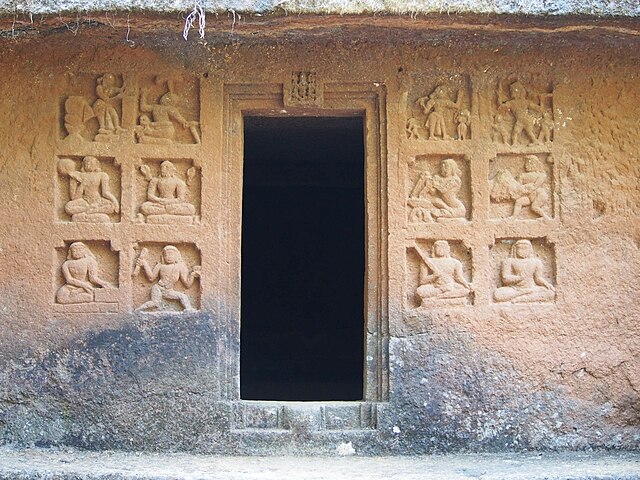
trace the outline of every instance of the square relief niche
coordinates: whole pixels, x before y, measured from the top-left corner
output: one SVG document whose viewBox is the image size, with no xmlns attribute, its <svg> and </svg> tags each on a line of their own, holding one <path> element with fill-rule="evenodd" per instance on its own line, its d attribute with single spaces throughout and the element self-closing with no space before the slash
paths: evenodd
<svg viewBox="0 0 640 480">
<path fill-rule="evenodd" d="M 408 96 L 406 127 L 406 135 L 408 139 L 439 140 L 468 140 L 472 138 L 473 133 L 471 129 L 471 102 L 472 92 L 470 78 L 465 75 L 454 74 L 452 75 L 444 75 L 439 79 L 421 77 L 412 79 L 412 84 Z"/>
<path fill-rule="evenodd" d="M 124 73 L 104 72 L 91 75 L 80 75 L 69 78 L 67 90 L 60 103 L 61 116 L 60 127 L 60 137 L 65 143 L 78 144 L 85 142 L 114 143 L 177 144 L 200 144 L 199 107 L 199 84 L 197 78 L 172 74 L 141 75 L 134 72 Z"/>
<path fill-rule="evenodd" d="M 490 161 L 489 172 L 490 200 L 490 218 L 495 219 L 527 220 L 550 219 L 555 216 L 554 205 L 555 180 L 553 174 L 553 161 L 550 154 L 503 154 Z"/>
<path fill-rule="evenodd" d="M 550 303 L 555 300 L 556 269 L 555 252 L 554 246 L 544 238 L 502 238 L 497 240 L 491 248 L 491 283 L 492 287 L 491 298 L 492 302 L 500 304 Z"/>
<path fill-rule="evenodd" d="M 552 83 L 533 78 L 527 79 L 521 78 L 516 75 L 511 75 L 506 78 L 501 79 L 496 83 L 494 100 L 489 114 L 491 118 L 491 136 L 493 141 L 499 144 L 517 146 L 550 144 L 554 137 L 554 120 L 553 87 Z"/>
<path fill-rule="evenodd" d="M 147 242 L 137 244 L 134 248 L 134 262 L 132 274 L 133 284 L 133 305 L 135 310 L 146 313 L 163 312 L 188 312 L 200 309 L 201 301 L 200 287 L 201 255 L 199 250 L 195 244 L 182 242 L 172 243 Z"/>
<path fill-rule="evenodd" d="M 471 194 L 469 164 L 468 159 L 460 155 L 419 155 L 409 165 L 406 183 L 407 200 L 406 211 L 408 223 L 414 225 L 422 225 L 434 223 L 463 223 L 471 219 Z"/>
<path fill-rule="evenodd" d="M 469 305 L 473 303 L 472 272 L 472 255 L 471 248 L 467 246 L 460 240 L 453 240 L 434 239 L 430 240 L 418 240 L 407 246 L 407 293 L 406 302 L 409 309 L 423 308 L 433 308 Z"/>
<path fill-rule="evenodd" d="M 113 249 L 112 243 L 108 241 L 86 240 L 67 241 L 55 249 L 54 291 L 53 296 L 56 311 L 71 313 L 114 313 L 118 311 L 119 303 L 119 253 Z"/>
<path fill-rule="evenodd" d="M 173 225 L 191 225 L 200 223 L 201 191 L 201 171 L 199 163 L 190 159 L 143 159 L 137 164 L 135 179 L 135 187 L 136 203 L 134 215 L 138 223 Z"/>
<path fill-rule="evenodd" d="M 55 177 L 56 200 L 55 205 L 55 217 L 57 221 L 64 222 L 91 223 L 116 223 L 120 221 L 121 187 L 121 170 L 120 166 L 113 157 L 73 156 L 57 157 Z"/>
</svg>

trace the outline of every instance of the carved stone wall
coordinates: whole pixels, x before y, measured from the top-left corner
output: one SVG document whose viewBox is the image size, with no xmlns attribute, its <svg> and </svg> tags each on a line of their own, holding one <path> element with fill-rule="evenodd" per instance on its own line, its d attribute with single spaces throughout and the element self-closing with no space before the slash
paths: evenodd
<svg viewBox="0 0 640 480">
<path fill-rule="evenodd" d="M 637 80 L 640 55 L 637 27 L 612 24 L 598 31 L 579 25 L 563 30 L 531 25 L 493 31 L 485 24 L 432 24 L 354 27 L 324 30 L 326 36 L 280 25 L 273 36 L 261 25 L 226 32 L 220 19 L 221 33 L 208 44 L 159 39 L 162 27 L 141 32 L 133 47 L 101 28 L 37 36 L 24 43 L 0 38 L 4 80 L 0 85 L 0 262 L 0 442 L 93 448 L 189 450 L 210 453 L 332 453 L 344 441 L 363 454 L 575 448 L 638 448 L 640 373 L 638 171 L 640 90 Z M 243 115 L 363 116 L 365 141 L 366 293 L 362 327 L 365 350 L 365 385 L 362 402 L 245 402 L 239 394 Z"/>
</svg>

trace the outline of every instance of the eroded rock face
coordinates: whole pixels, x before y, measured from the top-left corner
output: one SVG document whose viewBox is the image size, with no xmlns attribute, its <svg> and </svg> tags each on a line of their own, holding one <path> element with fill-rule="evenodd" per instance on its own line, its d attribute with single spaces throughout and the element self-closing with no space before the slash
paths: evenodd
<svg viewBox="0 0 640 480">
<path fill-rule="evenodd" d="M 334 36 L 297 32 L 290 35 L 240 32 L 234 41 L 224 33 L 198 46 L 148 25 L 133 48 L 99 29 L 38 37 L 22 42 L 4 41 L 0 142 L 0 257 L 4 267 L 0 275 L 0 438 L 7 443 L 146 450 L 185 450 L 210 453 L 331 453 L 346 442 L 362 454 L 573 448 L 637 448 L 640 431 L 640 336 L 638 283 L 639 134 L 638 37 L 609 26 L 616 33 L 536 29 L 480 31 L 456 25 L 458 37 L 435 26 L 433 40 L 409 27 L 394 31 L 354 24 Z M 364 115 L 367 247 L 364 393 L 361 403 L 242 402 L 239 388 L 243 119 L 245 115 Z"/>
</svg>

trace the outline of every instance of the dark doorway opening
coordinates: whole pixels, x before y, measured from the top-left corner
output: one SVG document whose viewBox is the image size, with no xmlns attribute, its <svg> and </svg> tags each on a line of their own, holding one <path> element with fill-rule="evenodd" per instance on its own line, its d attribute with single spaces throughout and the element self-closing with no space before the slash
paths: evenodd
<svg viewBox="0 0 640 480">
<path fill-rule="evenodd" d="M 362 117 L 268 117 L 246 116 L 244 120 L 244 181 L 243 191 L 240 389 L 242 399 L 304 401 L 363 400 L 365 246 L 364 129 Z"/>
</svg>

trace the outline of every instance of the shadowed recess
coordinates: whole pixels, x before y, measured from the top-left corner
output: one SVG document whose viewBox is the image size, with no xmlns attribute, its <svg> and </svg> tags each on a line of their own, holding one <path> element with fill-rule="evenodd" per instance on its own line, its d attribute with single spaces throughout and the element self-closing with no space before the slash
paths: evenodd
<svg viewBox="0 0 640 480">
<path fill-rule="evenodd" d="M 245 139 L 242 243 L 241 398 L 252 400 L 359 400 L 363 398 L 365 230 L 364 217 L 364 139 L 363 120 L 359 117 L 245 117 Z"/>
</svg>

